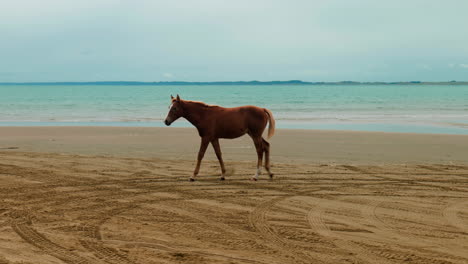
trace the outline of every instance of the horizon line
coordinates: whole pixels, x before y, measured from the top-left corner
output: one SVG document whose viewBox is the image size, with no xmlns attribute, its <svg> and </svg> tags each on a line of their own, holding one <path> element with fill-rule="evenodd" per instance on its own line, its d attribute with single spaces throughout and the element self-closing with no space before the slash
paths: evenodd
<svg viewBox="0 0 468 264">
<path fill-rule="evenodd" d="M 101 85 L 109 84 L 118 85 L 126 85 L 130 84 L 137 85 L 206 85 L 220 85 L 225 84 L 236 85 L 267 84 L 271 85 L 278 84 L 313 84 L 317 85 L 324 84 L 468 84 L 468 81 L 459 81 L 455 80 L 447 81 L 395 81 L 391 82 L 385 81 L 313 81 L 291 80 L 282 81 L 278 80 L 274 81 L 264 81 L 253 80 L 249 81 L 55 81 L 35 82 L 36 81 L 29 82 L 0 82 L 0 85 L 59 85 L 63 84 L 72 85 L 88 85 L 92 84 Z"/>
</svg>

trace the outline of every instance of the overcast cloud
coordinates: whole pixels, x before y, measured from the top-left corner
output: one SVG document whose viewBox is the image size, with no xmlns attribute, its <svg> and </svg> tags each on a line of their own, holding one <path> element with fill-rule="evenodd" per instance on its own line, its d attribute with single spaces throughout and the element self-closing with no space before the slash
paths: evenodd
<svg viewBox="0 0 468 264">
<path fill-rule="evenodd" d="M 387 1 L 365 0 L 311 0 L 305 1 L 239 0 L 233 1 L 211 0 L 196 1 L 106 0 L 1 0 L 0 5 L 0 82 L 47 81 L 102 81 L 106 80 L 167 81 L 181 80 L 190 81 L 277 80 L 301 79 L 307 81 L 400 81 L 423 80 L 431 81 L 468 80 L 468 15 L 468 0 L 397 0 Z"/>
</svg>

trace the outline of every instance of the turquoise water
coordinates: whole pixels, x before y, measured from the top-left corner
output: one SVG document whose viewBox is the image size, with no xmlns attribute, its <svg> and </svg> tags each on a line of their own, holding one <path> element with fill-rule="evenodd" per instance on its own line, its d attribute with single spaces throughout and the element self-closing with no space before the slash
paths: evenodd
<svg viewBox="0 0 468 264">
<path fill-rule="evenodd" d="M 460 85 L 273 85 L 238 86 L 234 85 L 223 86 L 213 85 L 168 86 L 94 85 L 0 85 L 0 126 L 28 126 L 57 125 L 74 126 L 78 125 L 107 126 L 165 126 L 162 122 L 166 116 L 171 95 L 180 94 L 183 99 L 195 100 L 223 106 L 255 105 L 268 108 L 274 113 L 279 128 L 287 128 L 348 130 L 431 133 L 468 134 L 468 86 Z M 176 121 L 175 126 L 191 126 L 187 121 Z"/>
</svg>

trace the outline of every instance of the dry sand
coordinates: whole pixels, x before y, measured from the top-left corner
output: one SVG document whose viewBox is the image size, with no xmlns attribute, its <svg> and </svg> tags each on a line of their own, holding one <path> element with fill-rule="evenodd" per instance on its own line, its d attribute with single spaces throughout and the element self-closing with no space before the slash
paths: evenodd
<svg viewBox="0 0 468 264">
<path fill-rule="evenodd" d="M 226 181 L 218 181 L 219 167 L 210 148 L 197 181 L 192 183 L 187 180 L 193 170 L 199 139 L 194 129 L 159 128 L 0 128 L 0 263 L 142 263 L 457 263 L 468 263 L 468 136 L 284 130 L 278 130 L 272 141 L 274 179 L 252 182 L 247 179 L 254 173 L 255 154 L 249 138 L 220 142 L 230 175 Z"/>
</svg>

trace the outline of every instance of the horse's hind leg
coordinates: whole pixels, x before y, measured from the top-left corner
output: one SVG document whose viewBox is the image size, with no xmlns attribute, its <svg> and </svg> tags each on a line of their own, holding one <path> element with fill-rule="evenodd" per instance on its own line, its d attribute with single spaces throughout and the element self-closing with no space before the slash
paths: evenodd
<svg viewBox="0 0 468 264">
<path fill-rule="evenodd" d="M 262 138 L 263 147 L 265 154 L 265 169 L 266 169 L 268 173 L 270 178 L 273 178 L 273 174 L 270 170 L 270 144 L 266 140 Z"/>
<path fill-rule="evenodd" d="M 220 164 L 222 173 L 221 176 L 220 180 L 224 180 L 225 178 L 225 176 L 226 170 L 223 162 L 222 155 L 220 148 L 219 141 L 218 139 L 215 139 L 211 141 L 211 143 L 215 151 L 215 152 Z"/>
<path fill-rule="evenodd" d="M 262 162 L 263 154 L 264 151 L 263 146 L 262 138 L 261 136 L 259 137 L 252 137 L 256 148 L 258 159 L 257 165 L 257 169 L 256 173 L 253 177 L 252 179 L 256 181 L 261 173 Z"/>
</svg>

